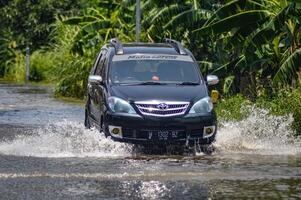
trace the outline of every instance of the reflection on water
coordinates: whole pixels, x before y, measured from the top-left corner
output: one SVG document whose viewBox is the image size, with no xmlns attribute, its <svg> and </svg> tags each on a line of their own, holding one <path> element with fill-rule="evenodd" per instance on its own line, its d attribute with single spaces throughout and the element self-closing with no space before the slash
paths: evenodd
<svg viewBox="0 0 301 200">
<path fill-rule="evenodd" d="M 5 188 L 9 190 L 14 190 L 15 192 L 9 194 L 0 187 L 1 198 L 12 197 L 9 199 L 19 199 L 25 194 L 32 199 L 119 199 L 174 199 L 178 200 L 185 199 L 269 199 L 300 199 L 300 180 L 254 180 L 236 181 L 230 180 L 214 182 L 192 181 L 175 181 L 171 180 L 163 182 L 154 180 L 146 181 L 137 180 L 133 181 L 103 180 L 83 180 L 79 181 L 75 179 L 70 179 L 66 180 L 62 179 L 39 179 L 24 179 L 18 182 L 18 187 L 14 187 L 12 179 L 5 182 Z M 0 184 L 2 184 L 1 179 Z"/>
<path fill-rule="evenodd" d="M 166 188 L 168 187 L 163 183 L 159 181 L 126 181 L 122 183 L 122 190 L 125 191 L 127 196 L 131 197 L 135 196 L 142 199 L 158 199 L 167 198 L 165 197 L 171 198 L 170 194 L 171 190 L 170 188 Z"/>
</svg>

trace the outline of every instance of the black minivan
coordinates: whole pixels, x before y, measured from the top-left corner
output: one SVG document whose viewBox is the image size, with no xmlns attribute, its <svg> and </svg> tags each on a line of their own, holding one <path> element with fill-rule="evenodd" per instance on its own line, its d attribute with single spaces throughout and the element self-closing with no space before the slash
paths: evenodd
<svg viewBox="0 0 301 200">
<path fill-rule="evenodd" d="M 94 126 L 106 135 L 117 141 L 145 145 L 189 144 L 208 145 L 214 141 L 216 133 L 216 117 L 211 99 L 208 94 L 208 85 L 214 85 L 218 83 L 218 78 L 213 75 L 208 75 L 205 79 L 201 74 L 198 64 L 191 52 L 183 47 L 179 42 L 169 39 L 165 39 L 163 43 L 135 43 L 123 44 L 117 39 L 111 39 L 109 44 L 103 46 L 96 59 L 89 77 L 87 90 L 88 90 L 85 112 L 85 126 L 88 128 Z"/>
</svg>

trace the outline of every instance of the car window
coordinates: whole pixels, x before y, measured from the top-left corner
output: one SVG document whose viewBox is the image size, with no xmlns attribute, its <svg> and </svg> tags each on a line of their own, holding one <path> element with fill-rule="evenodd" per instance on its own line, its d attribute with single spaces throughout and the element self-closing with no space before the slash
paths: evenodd
<svg viewBox="0 0 301 200">
<path fill-rule="evenodd" d="M 108 62 L 109 58 L 108 60 L 107 55 L 105 58 L 101 72 L 101 76 L 102 76 L 104 80 L 106 77 L 106 72 L 105 74 L 106 70 L 106 66 L 108 65 Z"/>
<path fill-rule="evenodd" d="M 113 61 L 110 70 L 110 80 L 114 83 L 134 83 L 154 81 L 158 82 L 167 83 L 175 83 L 190 82 L 199 83 L 199 73 L 194 62 L 179 61 L 171 60 L 129 60 L 125 61 Z"/>
<path fill-rule="evenodd" d="M 104 65 L 106 58 L 107 51 L 105 50 L 104 49 L 101 53 L 101 56 L 97 64 L 95 72 L 95 75 L 102 75 L 102 70 L 103 72 Z"/>
<path fill-rule="evenodd" d="M 102 52 L 101 52 L 99 53 L 98 53 L 96 58 L 95 59 L 92 67 L 90 73 L 92 75 L 94 75 L 95 71 L 95 69 L 99 60 L 100 56 L 101 58 Z"/>
</svg>

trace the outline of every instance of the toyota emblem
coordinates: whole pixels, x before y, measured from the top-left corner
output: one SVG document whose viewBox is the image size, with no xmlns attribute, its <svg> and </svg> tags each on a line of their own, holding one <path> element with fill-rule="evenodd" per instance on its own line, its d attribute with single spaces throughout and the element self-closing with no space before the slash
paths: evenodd
<svg viewBox="0 0 301 200">
<path fill-rule="evenodd" d="M 169 108 L 169 106 L 168 105 L 164 103 L 161 103 L 157 105 L 157 108 L 163 110 L 165 110 Z"/>
</svg>

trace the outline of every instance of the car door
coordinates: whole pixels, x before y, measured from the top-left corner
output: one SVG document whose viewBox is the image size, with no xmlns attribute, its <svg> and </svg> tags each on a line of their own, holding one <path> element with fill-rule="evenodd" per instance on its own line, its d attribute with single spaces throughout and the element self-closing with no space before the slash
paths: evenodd
<svg viewBox="0 0 301 200">
<path fill-rule="evenodd" d="M 104 86 L 105 85 L 101 84 L 90 82 L 91 92 L 91 114 L 94 120 L 98 122 L 100 122 L 102 110 L 101 111 L 101 106 L 103 103 L 103 94 Z M 103 73 L 103 69 L 104 69 L 107 52 L 106 50 L 102 50 L 93 75 L 100 76 L 104 75 Z M 102 77 L 104 81 L 105 78 L 106 77 Z"/>
<path fill-rule="evenodd" d="M 86 107 L 88 110 L 91 118 L 92 117 L 95 121 L 94 116 L 93 105 L 94 99 L 93 101 L 94 97 L 94 92 L 92 87 L 93 83 L 91 83 L 90 78 L 89 76 L 89 78 L 87 86 L 87 102 Z M 95 59 L 94 63 L 93 64 L 92 68 L 89 75 L 90 76 L 93 76 L 95 72 L 96 68 L 97 65 L 102 55 L 102 52 L 100 51 Z"/>
</svg>

